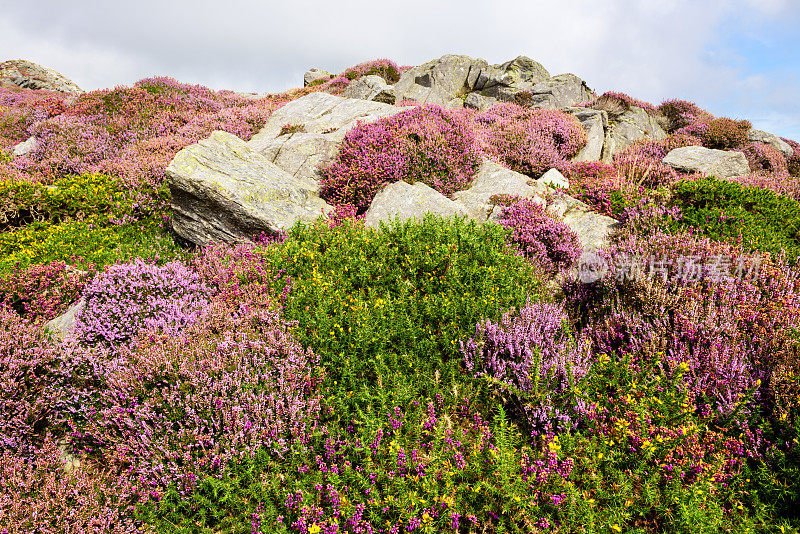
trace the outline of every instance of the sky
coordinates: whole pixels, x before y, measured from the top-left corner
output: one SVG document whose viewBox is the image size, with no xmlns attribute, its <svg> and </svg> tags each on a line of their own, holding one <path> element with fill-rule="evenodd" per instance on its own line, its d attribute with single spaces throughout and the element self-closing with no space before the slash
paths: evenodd
<svg viewBox="0 0 800 534">
<path fill-rule="evenodd" d="M 551 74 L 570 72 L 582 77 L 598 94 L 612 89 L 655 104 L 673 97 L 691 101 L 716 115 L 749 120 L 758 128 L 800 141 L 800 0 L 510 0 L 456 1 L 410 0 L 387 5 L 365 0 L 310 1 L 180 0 L 69 0 L 0 0 L 0 60 L 23 58 L 54 68 L 86 90 L 128 85 L 148 76 L 162 75 L 215 88 L 266 93 L 302 86 L 303 73 L 312 66 L 336 72 L 362 61 L 387 57 L 403 65 L 417 65 L 449 53 L 464 54 L 498 64 L 523 54 L 543 64 Z"/>
</svg>

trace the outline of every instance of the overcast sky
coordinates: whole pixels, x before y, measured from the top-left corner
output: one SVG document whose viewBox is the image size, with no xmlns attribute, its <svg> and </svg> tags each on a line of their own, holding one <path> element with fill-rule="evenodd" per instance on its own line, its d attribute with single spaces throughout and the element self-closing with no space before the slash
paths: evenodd
<svg viewBox="0 0 800 534">
<path fill-rule="evenodd" d="M 0 0 L 0 60 L 24 58 L 52 67 L 88 90 L 130 84 L 149 75 L 169 75 L 181 81 L 241 91 L 275 92 L 302 85 L 302 73 L 314 66 L 336 72 L 364 60 L 387 57 L 401 64 L 416 65 L 448 53 L 464 54 L 498 63 L 524 54 L 542 63 L 553 74 L 572 72 L 584 78 L 595 91 L 619 90 L 656 104 L 669 97 L 691 100 L 719 116 L 750 119 L 757 127 L 800 141 L 800 0 L 580 0 L 460 1 L 406 0 L 396 3 L 338 0 L 315 2 L 300 0 L 280 2 L 232 0 L 100 0 Z"/>
</svg>

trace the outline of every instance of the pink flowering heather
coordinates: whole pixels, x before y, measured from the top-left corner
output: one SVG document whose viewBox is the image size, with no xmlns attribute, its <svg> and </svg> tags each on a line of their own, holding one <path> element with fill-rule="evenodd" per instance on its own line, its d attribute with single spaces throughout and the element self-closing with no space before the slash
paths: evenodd
<svg viewBox="0 0 800 534">
<path fill-rule="evenodd" d="M 0 303 L 12 307 L 28 318 L 50 320 L 65 311 L 68 306 L 79 299 L 82 290 L 92 277 L 92 265 L 86 266 L 87 271 L 67 265 L 63 262 L 53 262 L 48 264 L 32 265 L 19 270 L 15 269 L 0 281 Z"/>
<path fill-rule="evenodd" d="M 158 493 L 174 483 L 181 492 L 191 492 L 200 476 L 223 474 L 228 463 L 252 454 L 262 447 L 277 459 L 285 455 L 291 443 L 305 441 L 315 426 L 320 407 L 318 388 L 321 378 L 315 370 L 317 363 L 315 355 L 296 343 L 289 332 L 289 327 L 275 311 L 242 303 L 234 307 L 215 300 L 207 308 L 202 320 L 186 328 L 182 335 L 170 335 L 151 330 L 141 334 L 134 344 L 120 351 L 125 363 L 109 370 L 103 407 L 89 416 L 86 424 L 72 436 L 73 443 L 104 464 L 140 480 L 148 490 Z"/>
<path fill-rule="evenodd" d="M 466 187 L 479 165 L 480 159 L 474 133 L 463 118 L 438 106 L 426 105 L 413 108 L 402 113 L 351 129 L 346 135 L 335 160 L 322 170 L 321 197 L 334 205 L 351 204 L 361 211 L 365 210 L 383 184 L 404 180 L 409 182 L 422 181 L 447 196 Z"/>
<path fill-rule="evenodd" d="M 170 78 L 160 77 L 141 80 L 133 87 L 123 87 L 89 92 L 76 97 L 54 94 L 45 98 L 30 96 L 18 97 L 19 92 L 0 87 L 0 102 L 8 102 L 6 109 L 0 108 L 0 138 L 9 137 L 16 143 L 34 134 L 40 142 L 35 151 L 2 166 L 12 166 L 26 172 L 29 178 L 51 182 L 67 173 L 104 172 L 114 174 L 131 186 L 147 185 L 156 187 L 164 181 L 164 168 L 178 150 L 208 136 L 214 130 L 224 130 L 246 139 L 257 132 L 274 109 L 293 99 L 322 89 L 316 86 L 258 99 L 246 98 L 230 91 L 214 91 L 198 85 L 182 84 Z M 37 91 L 26 90 L 21 94 L 37 95 Z"/>
<path fill-rule="evenodd" d="M 765 403 L 771 396 L 768 384 L 774 370 L 792 342 L 789 332 L 800 323 L 800 286 L 796 270 L 783 262 L 745 254 L 735 246 L 697 238 L 688 233 L 673 235 L 656 230 L 646 237 L 625 230 L 607 253 L 609 272 L 605 278 L 592 284 L 568 283 L 563 292 L 573 304 L 580 302 L 577 312 L 591 317 L 590 335 L 598 352 L 631 354 L 639 358 L 658 351 L 670 373 L 680 373 L 696 404 L 725 417 L 748 410 L 739 401 L 756 388 L 758 379 L 763 382 L 756 398 Z M 754 278 L 739 280 L 735 275 L 739 263 L 745 268 L 760 261 L 760 269 Z"/>
<path fill-rule="evenodd" d="M 82 534 L 90 532 L 115 533 L 143 532 L 132 518 L 136 502 L 136 492 L 135 483 L 125 476 L 111 477 L 84 465 L 71 464 L 69 471 L 65 470 L 65 462 L 56 443 L 49 439 L 40 446 L 32 460 L 18 456 L 8 451 L 0 451 L 0 525 L 4 534 L 25 534 L 33 532 L 44 534 Z"/>
<path fill-rule="evenodd" d="M 669 122 L 667 130 L 673 132 L 699 122 L 706 122 L 712 118 L 711 114 L 703 110 L 692 102 L 674 99 L 662 102 L 657 109 Z"/>
<path fill-rule="evenodd" d="M 566 173 L 569 165 L 569 158 L 574 157 L 586 143 L 586 133 L 578 120 L 573 116 L 557 110 L 523 108 L 515 104 L 502 103 L 474 116 L 472 121 L 478 133 L 482 149 L 489 158 L 511 169 L 537 178 L 552 167 Z"/>
<path fill-rule="evenodd" d="M 474 373 L 476 377 L 485 376 L 499 383 L 502 388 L 511 394 L 528 393 L 535 397 L 542 396 L 544 400 L 542 405 L 527 406 L 523 408 L 530 423 L 541 430 L 552 429 L 552 423 L 571 424 L 569 413 L 553 405 L 553 398 L 569 390 L 587 374 L 591 366 L 588 347 L 583 341 L 577 341 L 571 337 L 566 326 L 568 319 L 564 310 L 553 304 L 529 303 L 516 314 L 505 313 L 498 324 L 488 320 L 477 324 L 474 337 L 461 344 L 461 350 L 467 370 Z"/>
<path fill-rule="evenodd" d="M 658 110 L 651 104 L 634 98 L 624 93 L 618 92 L 606 92 L 595 100 L 584 105 L 589 108 L 606 110 L 610 115 L 620 115 L 633 107 L 637 107 L 642 109 L 650 115 L 654 115 L 658 114 Z"/>
<path fill-rule="evenodd" d="M 566 269 L 573 265 L 582 252 L 582 248 L 576 234 L 568 226 L 546 210 L 543 206 L 528 199 L 524 199 L 503 208 L 500 215 L 499 224 L 512 232 L 510 239 L 522 255 L 533 260 L 537 264 L 546 272 L 553 273 Z"/>
<path fill-rule="evenodd" d="M 787 157 L 787 168 L 789 173 L 793 176 L 800 176 L 800 144 L 795 141 L 789 139 L 781 138 L 785 142 L 793 149 L 793 154 Z"/>
<path fill-rule="evenodd" d="M 757 174 L 774 174 L 780 177 L 789 177 L 786 159 L 781 152 L 772 146 L 761 143 L 749 143 L 744 146 L 742 151 L 745 155 L 752 171 Z"/>
<path fill-rule="evenodd" d="M 196 273 L 179 262 L 172 262 L 160 267 L 138 259 L 131 263 L 113 265 L 105 272 L 96 276 L 84 291 L 85 305 L 77 317 L 74 332 L 78 339 L 91 344 L 102 342 L 116 344 L 127 342 L 141 329 L 159 329 L 164 332 L 175 333 L 196 321 L 207 302 L 208 290 L 200 281 Z"/>
</svg>

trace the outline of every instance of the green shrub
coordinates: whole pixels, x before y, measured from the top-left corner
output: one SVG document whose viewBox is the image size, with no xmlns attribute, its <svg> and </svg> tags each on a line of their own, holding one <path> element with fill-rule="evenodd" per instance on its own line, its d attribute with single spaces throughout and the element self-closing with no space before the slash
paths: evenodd
<svg viewBox="0 0 800 534">
<path fill-rule="evenodd" d="M 77 261 L 92 263 L 100 268 L 121 260 L 130 260 L 138 257 L 168 261 L 181 255 L 180 249 L 171 237 L 162 229 L 158 220 L 151 218 L 120 225 L 109 224 L 105 218 L 96 216 L 80 220 L 72 220 L 63 223 L 35 222 L 23 227 L 0 233 L 0 274 L 31 265 L 60 261 L 71 264 Z"/>
<path fill-rule="evenodd" d="M 265 249 L 265 257 L 276 269 L 285 268 L 294 283 L 285 311 L 286 319 L 299 321 L 297 339 L 318 354 L 338 392 L 356 392 L 345 400 L 368 406 L 382 396 L 382 405 L 433 395 L 435 381 L 446 390 L 462 378 L 458 342 L 472 335 L 476 323 L 483 318 L 499 319 L 505 309 L 524 306 L 528 295 L 538 296 L 542 285 L 525 261 L 506 246 L 505 231 L 495 225 L 479 225 L 461 220 L 447 221 L 427 216 L 422 223 L 397 223 L 377 231 L 351 221 L 332 229 L 324 225 L 295 227 L 286 242 Z"/>
<path fill-rule="evenodd" d="M 788 259 L 795 262 L 800 252 L 800 203 L 769 190 L 753 187 L 714 178 L 705 178 L 695 181 L 683 181 L 675 185 L 671 202 L 682 209 L 683 219 L 669 222 L 670 231 L 681 230 L 692 227 L 694 231 L 715 240 L 729 242 L 741 241 L 743 247 L 749 251 L 768 252 L 774 256 L 785 250 Z"/>
</svg>

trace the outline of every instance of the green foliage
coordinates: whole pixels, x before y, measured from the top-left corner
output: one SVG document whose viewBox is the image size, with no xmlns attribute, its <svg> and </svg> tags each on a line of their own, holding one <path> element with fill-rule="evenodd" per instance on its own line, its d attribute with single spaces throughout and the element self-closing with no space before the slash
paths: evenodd
<svg viewBox="0 0 800 534">
<path fill-rule="evenodd" d="M 800 203 L 769 190 L 711 178 L 705 178 L 695 181 L 682 181 L 674 186 L 672 203 L 682 209 L 683 220 L 668 223 L 671 230 L 681 230 L 691 227 L 702 235 L 721 241 L 736 242 L 740 239 L 743 246 L 750 251 L 770 252 L 775 257 L 783 250 L 791 261 L 796 261 L 800 251 Z"/>
<path fill-rule="evenodd" d="M 297 226 L 286 242 L 265 250 L 265 257 L 276 269 L 285 268 L 293 281 L 292 294 L 285 310 L 286 319 L 299 321 L 298 340 L 319 354 L 332 382 L 338 382 L 338 393 L 349 410 L 384 407 L 434 394 L 437 383 L 445 389 L 462 380 L 458 342 L 472 334 L 476 323 L 485 316 L 497 320 L 505 309 L 524 306 L 528 294 L 539 296 L 541 283 L 527 263 L 507 248 L 504 231 L 496 225 L 480 225 L 462 220 L 447 221 L 427 216 L 422 223 L 397 223 L 377 231 L 349 221 L 337 228 Z M 349 390 L 357 393 L 350 398 L 343 397 Z"/>
<path fill-rule="evenodd" d="M 121 260 L 130 260 L 137 257 L 167 261 L 180 257 L 181 251 L 170 235 L 163 230 L 160 221 L 150 218 L 119 225 L 110 224 L 101 216 L 58 223 L 34 222 L 24 227 L 0 233 L 0 273 L 8 273 L 13 267 L 22 268 L 29 265 L 61 261 L 72 264 L 78 261 L 92 263 L 100 268 Z"/>
</svg>

